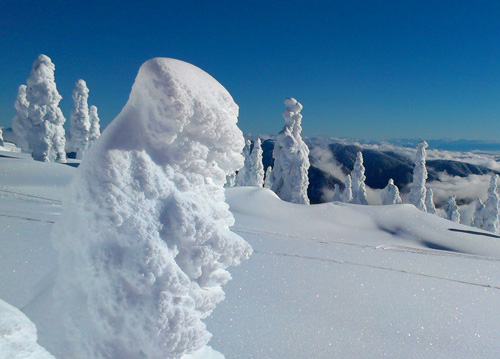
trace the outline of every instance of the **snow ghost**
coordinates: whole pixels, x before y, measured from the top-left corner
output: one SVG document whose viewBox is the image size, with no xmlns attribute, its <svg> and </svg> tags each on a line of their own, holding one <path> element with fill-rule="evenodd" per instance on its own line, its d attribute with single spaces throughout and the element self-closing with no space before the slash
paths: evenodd
<svg viewBox="0 0 500 359">
<path fill-rule="evenodd" d="M 273 156 L 275 160 L 273 170 L 272 189 L 282 200 L 294 203 L 305 204 L 310 204 L 307 194 L 307 190 L 309 185 L 308 172 L 310 166 L 309 157 L 309 149 L 301 137 L 302 126 L 301 128 L 302 115 L 300 113 L 303 107 L 298 101 L 293 98 L 286 98 L 285 103 L 286 107 L 283 113 L 285 121 L 285 125 L 281 132 L 277 135 L 273 152 Z"/>
<path fill-rule="evenodd" d="M 70 117 L 70 128 L 71 140 L 77 159 L 82 159 L 89 146 L 89 133 L 91 124 L 90 120 L 88 104 L 89 90 L 84 80 L 81 79 L 76 82 L 73 92 L 72 97 L 74 104 Z"/>
<path fill-rule="evenodd" d="M 26 85 L 21 85 L 18 90 L 17 97 L 14 106 L 16 110 L 16 114 L 12 122 L 12 129 L 14 133 L 15 137 L 16 144 L 22 151 L 27 153 L 31 152 L 29 148 L 28 139 L 28 134 L 31 127 L 31 123 L 28 118 L 28 112 L 29 104 L 26 98 Z"/>
<path fill-rule="evenodd" d="M 62 98 L 57 90 L 54 75 L 55 67 L 50 58 L 45 55 L 40 55 L 35 61 L 30 75 L 27 81 L 26 98 L 29 104 L 28 111 L 29 126 L 28 141 L 32 156 L 35 160 L 47 162 L 66 162 L 65 143 L 66 145 L 65 132 L 63 126 L 66 121 L 58 104 Z"/>
<path fill-rule="evenodd" d="M 98 110 L 96 106 L 92 105 L 89 109 L 90 130 L 89 131 L 89 148 L 91 147 L 94 142 L 98 139 L 101 133 L 100 130 L 100 120 L 98 114 Z"/>
<path fill-rule="evenodd" d="M 237 125 L 238 107 L 226 89 L 201 69 L 179 60 L 155 58 L 142 65 L 137 76 L 128 101 L 122 111 L 87 153 L 76 173 L 66 200 L 62 217 L 55 226 L 52 237 L 54 245 L 59 252 L 60 272 L 54 291 L 55 304 L 63 319 L 61 327 L 53 329 L 65 342 L 46 348 L 60 358 L 115 358 L 126 359 L 149 358 L 178 358 L 205 346 L 211 337 L 203 321 L 224 297 L 222 287 L 231 277 L 226 269 L 248 258 L 253 250 L 242 238 L 229 230 L 235 221 L 225 201 L 224 186 L 227 176 L 242 167 L 243 136 Z M 53 348 L 64 348 L 67 352 L 58 352 Z"/>
<path fill-rule="evenodd" d="M 250 152 L 250 141 L 247 141 L 243 154 L 245 157 L 244 166 L 239 172 L 235 183 L 239 186 L 248 186 L 263 187 L 264 183 L 264 169 L 262 159 L 263 155 L 263 151 L 261 145 L 261 141 L 259 137 L 254 143 L 253 149 Z"/>
<path fill-rule="evenodd" d="M 353 199 L 352 188 L 352 182 L 351 175 L 348 174 L 346 177 L 345 187 L 343 192 L 342 193 L 342 201 L 346 203 L 351 203 Z"/>
<path fill-rule="evenodd" d="M 443 208 L 445 212 L 446 219 L 458 223 L 460 223 L 460 216 L 459 209 L 456 202 L 456 197 L 454 196 L 449 196 L 446 203 L 443 207 Z"/>
<path fill-rule="evenodd" d="M 357 204 L 368 205 L 367 198 L 365 182 L 366 178 L 365 173 L 365 168 L 363 162 L 362 152 L 358 152 L 357 155 L 353 170 L 351 173 L 352 181 L 352 203 Z"/>
<path fill-rule="evenodd" d="M 426 167 L 426 152 L 425 150 L 428 146 L 427 142 L 421 141 L 417 146 L 417 150 L 415 158 L 415 165 L 413 175 L 413 183 L 412 187 L 410 191 L 409 199 L 410 203 L 414 204 L 417 208 L 423 211 L 427 211 L 425 202 L 426 198 L 426 188 L 425 186 L 428 175 Z"/>
<path fill-rule="evenodd" d="M 381 201 L 382 205 L 389 205 L 400 204 L 402 203 L 402 199 L 401 199 L 398 187 L 394 184 L 394 180 L 391 178 L 388 182 L 387 186 L 381 191 L 380 196 Z"/>
</svg>

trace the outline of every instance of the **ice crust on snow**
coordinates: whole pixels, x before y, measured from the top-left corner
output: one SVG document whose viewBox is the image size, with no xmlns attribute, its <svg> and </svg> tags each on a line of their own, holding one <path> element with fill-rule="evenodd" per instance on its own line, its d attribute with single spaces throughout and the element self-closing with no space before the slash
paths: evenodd
<svg viewBox="0 0 500 359">
<path fill-rule="evenodd" d="M 283 113 L 283 117 L 285 120 L 285 125 L 281 132 L 277 135 L 275 145 L 273 150 L 274 164 L 273 171 L 272 190 L 283 200 L 294 203 L 303 204 L 311 204 L 307 195 L 307 189 L 309 185 L 308 172 L 310 166 L 309 157 L 309 149 L 303 140 L 301 136 L 302 129 L 301 124 L 302 118 L 301 111 L 303 107 L 295 98 L 287 98 L 284 102 L 286 107 Z"/>
<path fill-rule="evenodd" d="M 51 330 L 51 335 L 60 335 L 62 339 L 46 338 L 51 345 L 46 347 L 58 356 L 70 358 L 177 358 L 203 348 L 211 337 L 203 321 L 224 297 L 222 287 L 231 277 L 226 267 L 238 264 L 252 253 L 252 248 L 228 228 L 235 222 L 225 201 L 224 186 L 227 175 L 242 167 L 243 161 L 241 153 L 244 143 L 242 134 L 237 125 L 238 108 L 229 93 L 212 77 L 195 66 L 174 59 L 156 58 L 144 63 L 139 71 L 126 106 L 89 151 L 74 176 L 61 218 L 53 228 L 53 244 L 59 253 L 60 273 L 54 288 L 55 307 L 64 321 Z"/>
</svg>

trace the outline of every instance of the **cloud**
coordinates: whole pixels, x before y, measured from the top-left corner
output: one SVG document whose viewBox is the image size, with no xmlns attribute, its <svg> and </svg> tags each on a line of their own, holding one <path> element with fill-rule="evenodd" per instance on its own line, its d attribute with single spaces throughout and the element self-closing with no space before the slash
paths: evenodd
<svg viewBox="0 0 500 359">
<path fill-rule="evenodd" d="M 469 203 L 474 201 L 478 198 L 485 200 L 487 197 L 487 190 L 489 186 L 490 179 L 490 175 L 473 175 L 463 178 L 464 177 L 451 176 L 445 173 L 440 173 L 438 181 L 427 182 L 426 186 L 434 191 L 434 200 L 437 205 L 443 204 L 449 196 L 455 195 L 457 199 L 457 202 L 462 202 Z"/>
<path fill-rule="evenodd" d="M 313 146 L 310 150 L 310 154 L 316 161 L 313 162 L 314 166 L 325 172 L 330 174 L 345 183 L 346 175 L 343 171 L 343 167 L 334 157 L 331 151 L 327 148 L 323 148 L 319 146 Z"/>
</svg>

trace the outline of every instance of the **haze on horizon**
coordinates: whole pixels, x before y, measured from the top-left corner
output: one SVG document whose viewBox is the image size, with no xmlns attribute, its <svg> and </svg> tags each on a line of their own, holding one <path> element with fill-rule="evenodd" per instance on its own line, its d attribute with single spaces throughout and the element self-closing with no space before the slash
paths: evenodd
<svg viewBox="0 0 500 359">
<path fill-rule="evenodd" d="M 0 126 L 10 127 L 15 111 L 13 106 L 18 86 L 26 82 L 34 60 L 41 53 L 48 55 L 56 65 L 56 82 L 63 99 L 60 105 L 67 120 L 72 107 L 71 92 L 77 79 L 85 79 L 90 90 L 89 103 L 97 106 L 104 127 L 116 117 L 126 102 L 136 73 L 141 64 L 152 57 L 171 57 L 189 62 L 207 71 L 226 87 L 240 107 L 239 126 L 244 132 L 277 134 L 283 125 L 284 98 L 292 96 L 303 104 L 303 133 L 306 137 L 319 135 L 377 140 L 395 138 L 455 139 L 498 140 L 500 112 L 500 23 L 496 20 L 500 10 L 499 1 L 410 2 L 406 1 L 387 1 L 376 3 L 370 1 L 246 2 L 148 1 L 137 3 L 112 1 L 60 2 L 54 0 L 37 2 L 8 0 L 0 3 L 0 65 L 2 69 L 0 80 Z"/>
</svg>

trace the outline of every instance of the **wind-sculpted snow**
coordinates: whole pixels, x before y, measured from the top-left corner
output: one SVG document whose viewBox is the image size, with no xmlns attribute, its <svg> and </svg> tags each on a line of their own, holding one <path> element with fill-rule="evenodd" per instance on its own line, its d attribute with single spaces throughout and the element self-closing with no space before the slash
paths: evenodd
<svg viewBox="0 0 500 359">
<path fill-rule="evenodd" d="M 228 228 L 235 222 L 225 202 L 224 185 L 227 175 L 242 167 L 243 161 L 241 153 L 244 143 L 242 134 L 237 125 L 238 108 L 228 92 L 212 77 L 195 66 L 173 59 L 156 58 L 148 61 L 141 68 L 133 86 L 129 100 L 123 110 L 89 151 L 74 177 L 61 220 L 54 226 L 53 243 L 59 253 L 61 271 L 54 293 L 64 321 L 53 333 L 64 334 L 64 338 L 49 349 L 62 358 L 118 358 L 122 359 L 155 358 L 179 358 L 203 347 L 211 337 L 203 321 L 224 297 L 222 287 L 231 277 L 226 267 L 238 264 L 252 253 L 252 248 Z"/>
</svg>

